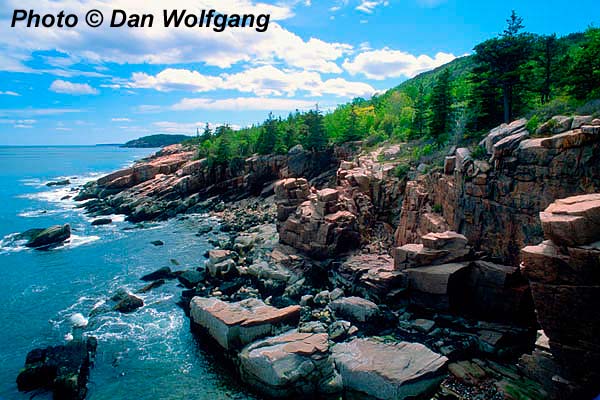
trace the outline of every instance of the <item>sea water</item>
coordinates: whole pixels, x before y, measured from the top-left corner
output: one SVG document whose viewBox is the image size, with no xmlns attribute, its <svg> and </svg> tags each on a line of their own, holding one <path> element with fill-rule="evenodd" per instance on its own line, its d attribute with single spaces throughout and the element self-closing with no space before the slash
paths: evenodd
<svg viewBox="0 0 600 400">
<path fill-rule="evenodd" d="M 218 223 L 203 214 L 158 223 L 130 224 L 123 215 L 111 215 L 112 225 L 91 226 L 92 218 L 87 217 L 72 199 L 76 193 L 75 188 L 97 177 L 128 165 L 135 160 L 150 154 L 157 149 L 127 149 L 114 146 L 75 146 L 71 147 L 0 147 L 0 399 L 29 399 L 32 394 L 18 393 L 15 381 L 29 351 L 34 348 L 64 343 L 69 339 L 74 324 L 86 324 L 85 334 L 98 338 L 98 351 L 88 386 L 88 399 L 212 399 L 251 398 L 229 372 L 222 369 L 190 331 L 189 321 L 177 304 L 181 289 L 174 280 L 141 296 L 145 306 L 130 314 L 108 311 L 90 317 L 90 311 L 102 306 L 117 289 L 125 288 L 133 292 L 146 285 L 138 278 L 161 267 L 168 266 L 175 270 L 194 268 L 204 263 L 203 253 L 209 248 L 208 236 L 196 237 L 199 224 Z M 50 251 L 39 251 L 26 248 L 23 242 L 15 240 L 15 234 L 33 228 L 41 228 L 64 223 L 71 224 L 72 237 L 65 245 Z M 47 187 L 46 182 L 69 179 L 71 183 L 65 186 Z M 50 393 L 34 393 L 36 399 L 52 398 Z M 151 245 L 154 240 L 165 242 L 163 246 Z"/>
</svg>

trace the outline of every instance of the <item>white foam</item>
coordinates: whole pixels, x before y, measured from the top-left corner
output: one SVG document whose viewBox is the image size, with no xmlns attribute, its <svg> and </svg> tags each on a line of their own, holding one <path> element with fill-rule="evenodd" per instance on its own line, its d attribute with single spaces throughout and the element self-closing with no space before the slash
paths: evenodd
<svg viewBox="0 0 600 400">
<path fill-rule="evenodd" d="M 72 248 L 91 243 L 101 239 L 100 238 L 99 236 L 92 235 L 88 236 L 80 236 L 75 234 L 71 234 L 71 236 L 65 243 L 62 247 L 68 247 Z"/>
<path fill-rule="evenodd" d="M 84 327 L 88 325 L 88 319 L 84 317 L 81 313 L 74 313 L 69 319 L 69 320 L 74 327 Z"/>
</svg>

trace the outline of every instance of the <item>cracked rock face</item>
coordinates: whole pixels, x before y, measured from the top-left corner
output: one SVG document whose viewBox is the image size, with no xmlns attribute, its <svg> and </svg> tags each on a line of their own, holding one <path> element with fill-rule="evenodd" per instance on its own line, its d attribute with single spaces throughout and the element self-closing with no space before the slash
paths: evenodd
<svg viewBox="0 0 600 400">
<path fill-rule="evenodd" d="M 435 391 L 442 379 L 447 358 L 430 350 L 422 344 L 405 342 L 393 343 L 384 343 L 369 339 L 355 339 L 350 342 L 335 345 L 333 349 L 333 356 L 346 388 L 381 400 L 394 399 L 398 400 L 422 396 Z"/>
<path fill-rule="evenodd" d="M 567 387 L 575 386 L 575 390 L 581 390 L 584 397 L 596 395 L 600 390 L 600 374 L 597 369 L 600 359 L 600 310 L 597 303 L 600 295 L 600 193 L 576 196 L 556 201 L 539 214 L 546 240 L 537 246 L 528 246 L 522 249 L 521 271 L 529 279 L 538 321 L 549 340 L 549 350 L 560 367 L 558 374 L 566 384 L 555 389 L 560 392 L 573 389 Z"/>
<path fill-rule="evenodd" d="M 246 382 L 268 396 L 280 398 L 295 396 L 316 396 L 320 394 L 332 394 L 342 391 L 341 378 L 337 373 L 330 355 L 328 337 L 327 333 L 301 333 L 294 329 L 281 335 L 252 343 L 243 349 L 239 356 L 241 377 Z"/>
</svg>

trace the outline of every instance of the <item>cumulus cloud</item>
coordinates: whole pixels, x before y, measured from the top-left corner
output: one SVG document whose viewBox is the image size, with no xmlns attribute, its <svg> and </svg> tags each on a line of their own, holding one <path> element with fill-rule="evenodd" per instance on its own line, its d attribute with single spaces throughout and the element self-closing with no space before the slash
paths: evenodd
<svg viewBox="0 0 600 400">
<path fill-rule="evenodd" d="M 21 95 L 17 93 L 12 91 L 0 91 L 0 95 L 15 96 L 19 96 Z"/>
<path fill-rule="evenodd" d="M 169 121 L 158 121 L 151 124 L 157 132 L 174 133 L 195 133 L 197 129 L 201 132 L 206 126 L 207 122 L 197 122 L 185 123 Z M 210 129 L 214 129 L 223 124 L 212 123 L 208 123 Z M 240 129 L 240 125 L 229 125 L 233 129 Z"/>
<path fill-rule="evenodd" d="M 154 76 L 149 75 L 145 73 L 134 73 L 131 82 L 127 85 L 132 88 L 147 88 L 161 91 L 184 90 L 201 92 L 214 90 L 222 86 L 223 82 L 221 78 L 204 75 L 196 71 L 192 71 L 184 69 L 178 69 L 168 68 Z"/>
<path fill-rule="evenodd" d="M 88 84 L 82 84 L 74 83 L 62 80 L 56 80 L 50 85 L 50 90 L 57 93 L 76 95 L 94 95 L 100 93 L 96 89 L 92 87 Z"/>
<path fill-rule="evenodd" d="M 327 94 L 342 97 L 369 97 L 375 90 L 372 86 L 361 82 L 352 82 L 339 78 L 331 79 L 324 81 L 319 73 L 312 71 L 284 69 L 280 69 L 270 65 L 252 68 L 233 74 L 222 74 L 218 76 L 210 76 L 186 69 L 166 69 L 154 76 L 143 73 L 134 73 L 130 82 L 126 83 L 127 87 L 153 89 L 160 91 L 185 90 L 199 92 L 205 92 L 217 90 L 234 90 L 246 93 L 252 93 L 258 96 L 292 96 L 299 92 L 307 93 L 312 96 L 320 96 Z"/>
<path fill-rule="evenodd" d="M 315 106 L 315 101 L 281 98 L 245 97 L 239 97 L 237 98 L 222 99 L 194 98 L 184 98 L 179 102 L 170 107 L 171 110 L 176 111 L 207 110 L 234 110 L 238 111 L 243 110 L 285 111 L 291 111 L 297 109 L 309 109 Z"/>
<path fill-rule="evenodd" d="M 416 56 L 406 52 L 384 48 L 386 49 L 379 50 L 367 51 L 359 54 L 352 60 L 348 59 L 344 61 L 343 66 L 351 75 L 361 74 L 370 79 L 379 80 L 403 76 L 411 78 L 422 72 L 433 69 L 451 61 L 457 57 L 454 54 L 439 52 L 432 58 L 426 55 L 422 55 Z"/>
</svg>

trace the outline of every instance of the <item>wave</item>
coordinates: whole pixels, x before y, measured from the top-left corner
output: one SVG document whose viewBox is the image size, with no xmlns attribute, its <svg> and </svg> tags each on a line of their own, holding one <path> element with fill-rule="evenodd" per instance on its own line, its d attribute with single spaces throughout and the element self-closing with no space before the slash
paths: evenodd
<svg viewBox="0 0 600 400">
<path fill-rule="evenodd" d="M 0 254 L 3 254 L 13 252 L 18 252 L 30 249 L 25 246 L 27 239 L 19 239 L 20 232 L 16 232 L 7 235 L 0 240 Z"/>
</svg>

